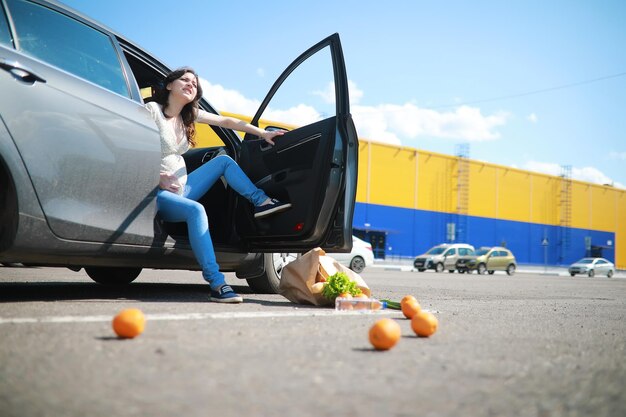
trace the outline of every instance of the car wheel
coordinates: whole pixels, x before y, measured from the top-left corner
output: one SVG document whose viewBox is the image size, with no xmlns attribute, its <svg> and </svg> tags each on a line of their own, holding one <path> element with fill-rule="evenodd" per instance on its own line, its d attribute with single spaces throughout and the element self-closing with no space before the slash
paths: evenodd
<svg viewBox="0 0 626 417">
<path fill-rule="evenodd" d="M 456 271 L 454 270 L 448 270 L 449 273 L 453 273 Z"/>
<path fill-rule="evenodd" d="M 487 270 L 485 265 L 484 264 L 480 264 L 477 269 L 477 273 L 481 275 L 484 275 Z"/>
<path fill-rule="evenodd" d="M 611 278 L 613 275 L 613 271 L 611 270 L 610 269 L 607 273 L 607 278 Z"/>
<path fill-rule="evenodd" d="M 595 273 L 593 269 L 588 272 L 588 276 L 591 278 L 592 277 L 594 277 Z"/>
<path fill-rule="evenodd" d="M 488 271 L 489 275 L 493 275 L 495 271 L 494 270 L 490 270 Z"/>
<path fill-rule="evenodd" d="M 350 269 L 357 273 L 361 273 L 365 268 L 366 267 L 365 262 L 363 258 L 359 256 L 356 256 L 351 260 L 350 265 Z"/>
<path fill-rule="evenodd" d="M 511 276 L 514 275 L 516 269 L 515 265 L 512 264 L 508 266 L 506 271 L 507 275 Z"/>
<path fill-rule="evenodd" d="M 419 273 L 420 272 L 424 272 L 426 270 L 423 268 L 418 268 Z"/>
<path fill-rule="evenodd" d="M 85 267 L 85 270 L 88 276 L 93 280 L 98 283 L 106 285 L 122 285 L 129 284 L 137 278 L 141 272 L 143 268 L 121 267 Z"/>
<path fill-rule="evenodd" d="M 577 274 L 574 273 L 570 273 L 571 277 L 573 277 Z"/>
<path fill-rule="evenodd" d="M 439 273 L 443 272 L 444 268 L 443 264 L 441 263 L 437 263 L 435 269 L 436 272 Z"/>
<path fill-rule="evenodd" d="M 257 293 L 274 294 L 278 293 L 281 276 L 284 266 L 298 258 L 301 255 L 297 253 L 263 253 L 265 271 L 263 275 L 247 280 L 249 286 L 253 292 Z"/>
</svg>

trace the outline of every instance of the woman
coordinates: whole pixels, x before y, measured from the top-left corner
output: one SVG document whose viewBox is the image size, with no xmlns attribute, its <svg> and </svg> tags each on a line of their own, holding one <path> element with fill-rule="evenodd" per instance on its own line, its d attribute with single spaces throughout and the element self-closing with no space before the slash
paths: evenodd
<svg viewBox="0 0 626 417">
<path fill-rule="evenodd" d="M 251 202 L 255 207 L 255 219 L 289 209 L 291 204 L 268 198 L 263 191 L 254 185 L 236 163 L 228 155 L 219 156 L 206 163 L 188 175 L 182 154 L 195 144 L 195 130 L 194 123 L 203 123 L 241 131 L 259 136 L 271 145 L 275 145 L 272 139 L 284 133 L 279 131 L 265 131 L 238 119 L 216 115 L 199 109 L 198 103 L 203 94 L 197 75 L 193 69 L 185 67 L 176 70 L 167 75 L 162 85 L 157 88 L 152 101 L 146 104 L 160 132 L 162 156 L 159 189 L 157 195 L 157 208 L 162 219 L 171 222 L 187 222 L 191 247 L 202 269 L 203 278 L 210 284 L 210 300 L 215 302 L 230 303 L 241 303 L 242 299 L 225 281 L 217 263 L 210 234 L 207 216 L 204 207 L 196 201 L 203 196 L 222 175 L 232 188 Z"/>
</svg>

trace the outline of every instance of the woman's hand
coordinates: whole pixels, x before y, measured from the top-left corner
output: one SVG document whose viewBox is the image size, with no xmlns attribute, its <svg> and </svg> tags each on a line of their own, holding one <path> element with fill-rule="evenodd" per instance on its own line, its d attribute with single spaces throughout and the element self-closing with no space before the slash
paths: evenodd
<svg viewBox="0 0 626 417">
<path fill-rule="evenodd" d="M 160 174 L 160 179 L 159 186 L 160 188 L 174 193 L 178 193 L 179 188 L 180 190 L 180 185 L 177 177 L 168 173 L 162 172 Z"/>
<path fill-rule="evenodd" d="M 265 130 L 260 136 L 268 143 L 273 146 L 275 144 L 273 140 L 276 136 L 282 136 L 283 134 L 287 132 L 283 130 L 271 130 L 273 131 Z"/>
</svg>

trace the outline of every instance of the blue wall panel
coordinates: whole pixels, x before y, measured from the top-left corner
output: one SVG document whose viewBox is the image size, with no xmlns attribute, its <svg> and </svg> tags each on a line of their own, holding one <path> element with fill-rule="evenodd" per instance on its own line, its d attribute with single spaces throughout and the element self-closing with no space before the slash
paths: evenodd
<svg viewBox="0 0 626 417">
<path fill-rule="evenodd" d="M 519 263 L 543 265 L 545 261 L 549 265 L 567 265 L 588 254 L 585 245 L 585 237 L 591 237 L 591 245 L 604 247 L 602 255 L 614 263 L 614 249 L 615 233 L 572 228 L 565 230 L 557 226 L 546 225 L 467 216 L 466 229 L 467 242 L 477 247 L 504 245 L 514 253 Z M 413 257 L 423 253 L 433 246 L 447 242 L 447 223 L 458 223 L 458 215 L 361 203 L 356 203 L 353 225 L 355 229 L 385 232 L 387 241 L 386 248 L 386 256 Z M 545 239 L 549 245 L 542 246 Z"/>
</svg>

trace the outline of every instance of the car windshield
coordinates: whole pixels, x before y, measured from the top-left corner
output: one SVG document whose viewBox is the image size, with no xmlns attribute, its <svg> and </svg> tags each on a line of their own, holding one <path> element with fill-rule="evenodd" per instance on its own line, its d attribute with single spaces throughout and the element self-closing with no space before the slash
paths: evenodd
<svg viewBox="0 0 626 417">
<path fill-rule="evenodd" d="M 576 263 L 583 264 L 589 264 L 593 263 L 593 259 L 591 258 L 583 258 L 576 262 Z"/>
<path fill-rule="evenodd" d="M 484 255 L 489 252 L 489 249 L 480 249 L 476 251 L 476 256 L 480 256 Z"/>
<path fill-rule="evenodd" d="M 444 247 L 435 247 L 428 251 L 427 254 L 433 255 L 437 255 L 443 253 L 446 248 Z"/>
</svg>

